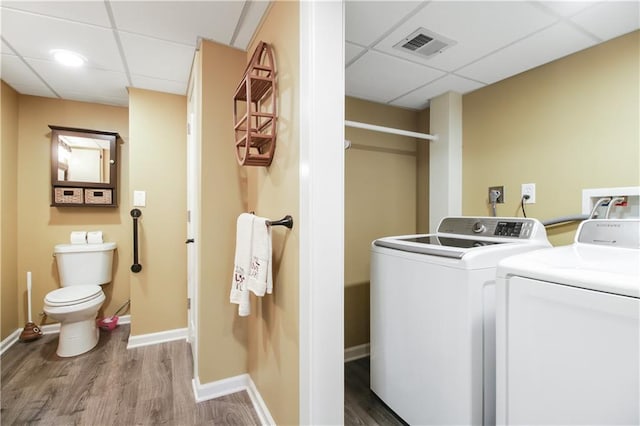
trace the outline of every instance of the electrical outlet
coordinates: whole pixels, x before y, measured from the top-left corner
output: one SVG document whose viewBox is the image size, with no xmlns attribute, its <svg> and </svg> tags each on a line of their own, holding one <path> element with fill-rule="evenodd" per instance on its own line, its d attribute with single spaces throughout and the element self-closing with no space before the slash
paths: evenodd
<svg viewBox="0 0 640 426">
<path fill-rule="evenodd" d="M 525 205 L 526 204 L 534 204 L 536 201 L 536 192 L 535 183 L 530 183 L 526 184 L 522 184 L 521 187 L 521 197 L 528 196 L 528 198 L 524 200 Z"/>
<path fill-rule="evenodd" d="M 490 205 L 493 198 L 492 193 L 493 191 L 497 191 L 499 194 L 497 198 L 496 203 L 499 204 L 504 203 L 504 187 L 502 186 L 494 186 L 488 188 L 488 193 L 489 201 Z"/>
</svg>

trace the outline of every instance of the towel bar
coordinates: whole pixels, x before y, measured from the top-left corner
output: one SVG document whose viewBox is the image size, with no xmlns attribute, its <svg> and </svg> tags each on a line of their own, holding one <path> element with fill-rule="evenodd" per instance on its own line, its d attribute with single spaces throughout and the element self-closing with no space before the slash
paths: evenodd
<svg viewBox="0 0 640 426">
<path fill-rule="evenodd" d="M 279 220 L 273 221 L 266 221 L 266 225 L 269 226 L 284 226 L 288 228 L 288 229 L 292 229 L 293 227 L 293 220 L 292 216 L 288 215 L 285 216 L 285 217 Z M 254 210 L 249 212 L 251 214 L 255 214 Z"/>
<path fill-rule="evenodd" d="M 288 228 L 288 229 L 292 229 L 293 227 L 293 220 L 292 216 L 288 215 L 285 216 L 285 217 L 279 220 L 275 221 L 267 221 L 267 226 L 272 226 L 270 227 L 277 226 L 284 226 Z"/>
</svg>

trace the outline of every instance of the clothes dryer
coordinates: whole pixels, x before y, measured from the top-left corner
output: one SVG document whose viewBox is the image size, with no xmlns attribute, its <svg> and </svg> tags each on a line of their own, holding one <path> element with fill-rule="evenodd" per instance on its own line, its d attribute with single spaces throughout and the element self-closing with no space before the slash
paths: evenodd
<svg viewBox="0 0 640 426">
<path fill-rule="evenodd" d="M 497 423 L 501 425 L 581 424 L 602 425 L 639 425 L 640 418 L 640 221 L 636 219 L 623 220 L 589 220 L 582 223 L 577 232 L 574 244 L 510 257 L 500 262 L 497 271 Z"/>
</svg>

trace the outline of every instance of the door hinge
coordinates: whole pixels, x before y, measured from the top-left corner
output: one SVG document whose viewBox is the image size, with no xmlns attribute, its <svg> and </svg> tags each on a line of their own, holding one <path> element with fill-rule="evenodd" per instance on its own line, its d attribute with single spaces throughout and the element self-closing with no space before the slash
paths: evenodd
<svg viewBox="0 0 640 426">
<path fill-rule="evenodd" d="M 187 300 L 187 309 L 190 310 L 191 308 L 191 300 L 189 297 Z"/>
<path fill-rule="evenodd" d="M 191 210 L 188 210 L 187 213 L 187 222 L 190 223 L 191 223 Z"/>
</svg>

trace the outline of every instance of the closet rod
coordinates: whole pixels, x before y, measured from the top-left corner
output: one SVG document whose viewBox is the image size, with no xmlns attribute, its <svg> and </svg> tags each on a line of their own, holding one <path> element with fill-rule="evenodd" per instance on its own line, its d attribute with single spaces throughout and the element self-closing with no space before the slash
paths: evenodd
<svg viewBox="0 0 640 426">
<path fill-rule="evenodd" d="M 364 129 L 386 133 L 394 134 L 428 140 L 437 141 L 439 136 L 422 133 L 387 127 L 352 121 L 345 120 L 345 126 Z"/>
</svg>

